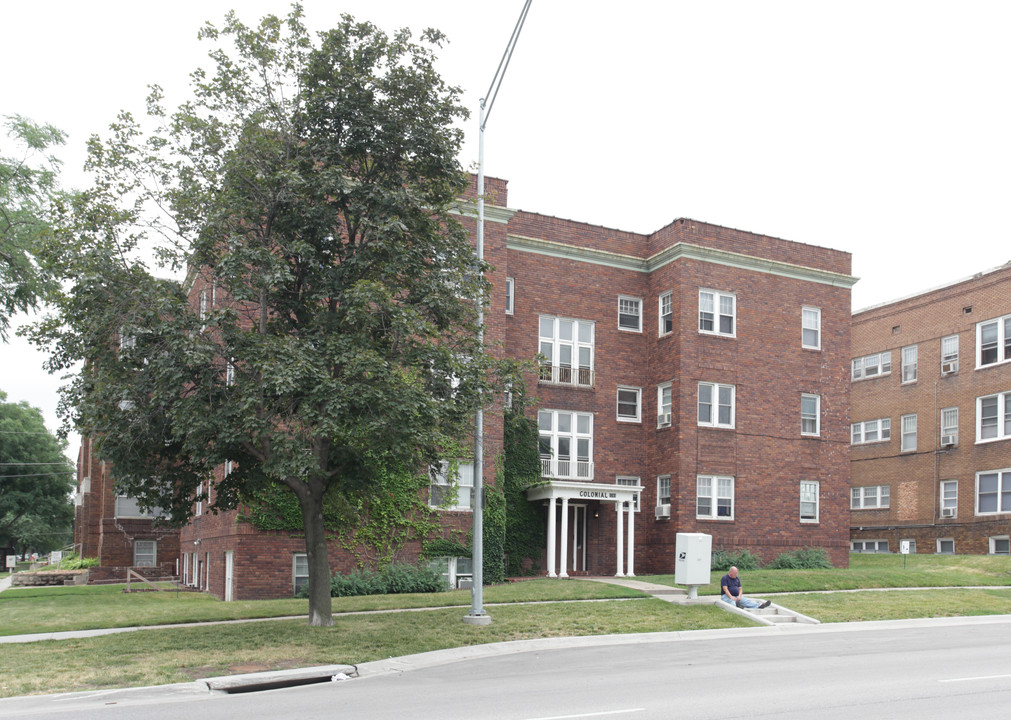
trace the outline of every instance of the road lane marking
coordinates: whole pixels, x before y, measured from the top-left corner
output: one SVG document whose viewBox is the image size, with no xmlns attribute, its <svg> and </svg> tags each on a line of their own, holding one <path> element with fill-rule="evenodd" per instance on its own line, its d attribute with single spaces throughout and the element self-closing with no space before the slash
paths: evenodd
<svg viewBox="0 0 1011 720">
<path fill-rule="evenodd" d="M 943 683 L 956 682 L 1001 679 L 1011 678 L 1011 674 L 1000 675 L 982 676 L 959 678 L 943 679 L 939 681 Z"/>
<path fill-rule="evenodd" d="M 644 708 L 631 708 L 631 709 L 586 713 L 535 718 L 530 718 L 526 720 L 571 720 L 579 718 L 588 718 L 631 713 L 644 711 Z"/>
</svg>

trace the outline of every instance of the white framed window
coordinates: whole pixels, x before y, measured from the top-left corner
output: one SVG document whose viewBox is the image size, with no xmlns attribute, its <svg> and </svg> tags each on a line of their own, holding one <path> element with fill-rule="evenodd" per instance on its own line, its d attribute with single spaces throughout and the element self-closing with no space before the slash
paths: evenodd
<svg viewBox="0 0 1011 720">
<path fill-rule="evenodd" d="M 447 589 L 462 589 L 472 587 L 473 579 L 473 571 L 472 558 L 463 556 L 453 557 L 446 556 L 434 558 L 428 564 L 439 571 L 445 581 Z"/>
<path fill-rule="evenodd" d="M 640 477 L 618 476 L 616 479 L 616 484 L 626 486 L 640 486 Z M 634 499 L 633 512 L 640 512 L 640 493 L 636 492 Z M 615 509 L 617 510 L 619 504 L 615 502 Z"/>
<path fill-rule="evenodd" d="M 856 358 L 851 361 L 851 378 L 853 381 L 872 378 L 890 374 L 891 370 L 891 352 L 889 351 Z"/>
<path fill-rule="evenodd" d="M 452 477 L 450 463 L 443 461 L 440 466 L 435 472 L 430 485 L 429 502 L 430 507 L 446 510 L 465 511 L 472 509 L 472 499 L 474 484 L 474 468 L 473 463 L 458 463 L 456 477 Z"/>
<path fill-rule="evenodd" d="M 736 336 L 736 295 L 720 292 L 713 290 L 700 289 L 699 296 L 699 332 L 732 337 Z"/>
<path fill-rule="evenodd" d="M 618 329 L 628 331 L 641 332 L 642 327 L 641 298 L 636 298 L 628 296 L 618 296 Z"/>
<path fill-rule="evenodd" d="M 224 477 L 228 477 L 233 471 L 234 467 L 234 463 L 230 460 L 226 460 L 224 464 Z"/>
<path fill-rule="evenodd" d="M 855 510 L 864 509 L 884 509 L 890 507 L 890 485 L 882 485 L 880 486 L 864 486 L 851 488 L 851 509 Z"/>
<path fill-rule="evenodd" d="M 802 348 L 821 350 L 821 308 L 804 306 L 802 309 Z"/>
<path fill-rule="evenodd" d="M 734 518 L 733 512 L 734 498 L 734 477 L 699 475 L 697 479 L 697 508 L 696 517 L 702 519 L 711 519 L 730 520 Z"/>
<path fill-rule="evenodd" d="M 514 303 L 515 283 L 514 278 L 508 277 L 507 276 L 506 281 L 505 313 L 509 315 L 514 314 Z"/>
<path fill-rule="evenodd" d="M 292 556 L 292 579 L 293 595 L 298 595 L 301 590 L 308 585 L 309 579 L 308 562 L 306 553 L 294 553 Z"/>
<path fill-rule="evenodd" d="M 954 554 L 955 552 L 954 538 L 938 538 L 936 541 L 936 554 Z"/>
<path fill-rule="evenodd" d="M 1006 439 L 1011 437 L 1011 391 L 977 398 L 977 418 L 976 439 L 977 443 Z"/>
<path fill-rule="evenodd" d="M 900 446 L 901 452 L 912 452 L 916 450 L 917 446 L 917 414 L 902 415 L 900 420 L 901 426 L 901 437 Z"/>
<path fill-rule="evenodd" d="M 901 383 L 911 383 L 917 381 L 918 371 L 918 345 L 913 345 L 902 348 L 901 353 Z"/>
<path fill-rule="evenodd" d="M 542 356 L 539 379 L 545 382 L 586 386 L 593 386 L 594 341 L 595 331 L 594 322 L 542 315 L 539 319 L 539 351 Z"/>
<path fill-rule="evenodd" d="M 658 385 L 657 392 L 657 427 L 669 427 L 672 423 L 672 383 L 669 382 Z"/>
<path fill-rule="evenodd" d="M 731 429 L 735 427 L 735 386 L 714 383 L 700 382 L 698 386 L 698 426 L 726 428 Z"/>
<path fill-rule="evenodd" d="M 989 538 L 989 553 L 993 555 L 1011 555 L 1011 538 L 1007 534 L 1002 536 L 993 536 Z"/>
<path fill-rule="evenodd" d="M 976 363 L 978 368 L 1001 363 L 1011 361 L 1011 314 L 976 324 Z"/>
<path fill-rule="evenodd" d="M 1011 468 L 980 472 L 976 473 L 976 492 L 975 515 L 993 515 L 1011 512 Z"/>
<path fill-rule="evenodd" d="M 957 480 L 946 480 L 940 482 L 940 513 L 941 517 L 957 517 L 958 490 L 958 485 Z"/>
<path fill-rule="evenodd" d="M 226 387 L 235 385 L 235 368 L 234 359 L 230 359 L 226 362 L 226 366 L 225 381 Z"/>
<path fill-rule="evenodd" d="M 157 563 L 157 540 L 134 540 L 134 548 L 133 567 L 155 567 Z"/>
<path fill-rule="evenodd" d="M 800 521 L 803 523 L 817 523 L 819 519 L 820 482 L 816 481 L 800 481 Z"/>
<path fill-rule="evenodd" d="M 857 540 L 851 542 L 851 551 L 857 553 L 889 553 L 889 544 L 887 540 Z"/>
<path fill-rule="evenodd" d="M 816 436 L 820 435 L 820 396 L 812 394 L 801 394 L 801 434 L 807 436 Z"/>
<path fill-rule="evenodd" d="M 941 338 L 941 371 L 942 375 L 954 373 L 958 371 L 959 361 L 959 336 L 956 334 Z"/>
<path fill-rule="evenodd" d="M 669 475 L 657 476 L 657 505 L 669 507 L 671 503 L 671 479 Z"/>
<path fill-rule="evenodd" d="M 144 511 L 141 507 L 137 499 L 123 495 L 118 495 L 116 498 L 114 511 L 117 518 L 153 518 L 158 517 L 161 513 L 159 509 L 153 509 L 149 511 Z"/>
<path fill-rule="evenodd" d="M 622 422 L 641 422 L 641 388 L 619 386 L 617 389 L 617 421 Z"/>
<path fill-rule="evenodd" d="M 861 422 L 851 424 L 851 444 L 856 445 L 890 441 L 890 417 Z"/>
<path fill-rule="evenodd" d="M 659 325 L 658 332 L 660 336 L 673 332 L 673 295 L 671 291 L 667 291 L 659 296 L 658 305 L 658 311 Z"/>
<path fill-rule="evenodd" d="M 206 329 L 207 307 L 208 307 L 207 300 L 207 289 L 200 290 L 199 299 L 199 318 L 201 322 L 201 330 Z"/>
<path fill-rule="evenodd" d="M 593 479 L 593 414 L 558 410 L 539 410 L 538 415 L 539 443 L 543 477 L 567 479 Z"/>
<path fill-rule="evenodd" d="M 940 413 L 941 422 L 940 423 L 940 443 L 942 447 L 958 444 L 958 433 L 959 411 L 958 406 L 955 407 L 943 408 Z"/>
<path fill-rule="evenodd" d="M 129 332 L 125 326 L 121 326 L 119 330 L 119 342 L 120 352 L 130 348 L 134 348 L 136 345 L 136 335 Z"/>
</svg>

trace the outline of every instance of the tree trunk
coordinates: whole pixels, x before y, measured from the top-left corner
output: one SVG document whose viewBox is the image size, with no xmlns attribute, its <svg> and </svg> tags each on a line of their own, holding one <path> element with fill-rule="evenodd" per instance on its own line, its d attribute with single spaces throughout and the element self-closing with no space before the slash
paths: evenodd
<svg viewBox="0 0 1011 720">
<path fill-rule="evenodd" d="M 309 577 L 309 609 L 308 626 L 328 627 L 333 625 L 332 600 L 330 593 L 330 572 L 328 560 L 328 553 L 322 513 L 322 492 L 316 493 L 307 488 L 303 492 L 297 493 L 303 518 Z"/>
</svg>

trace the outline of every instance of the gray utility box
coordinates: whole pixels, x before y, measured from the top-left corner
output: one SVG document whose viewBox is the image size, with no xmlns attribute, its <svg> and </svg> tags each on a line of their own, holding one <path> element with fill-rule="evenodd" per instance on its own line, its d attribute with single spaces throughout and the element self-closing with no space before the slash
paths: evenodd
<svg viewBox="0 0 1011 720">
<path fill-rule="evenodd" d="M 709 584 L 710 580 L 712 540 L 711 535 L 700 533 L 676 533 L 676 544 L 675 584 L 694 586 Z"/>
</svg>

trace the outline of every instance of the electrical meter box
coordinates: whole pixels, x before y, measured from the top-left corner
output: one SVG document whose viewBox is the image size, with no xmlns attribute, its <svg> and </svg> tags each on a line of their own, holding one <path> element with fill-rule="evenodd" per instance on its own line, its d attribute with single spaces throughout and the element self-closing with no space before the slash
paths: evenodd
<svg viewBox="0 0 1011 720">
<path fill-rule="evenodd" d="M 705 585 L 710 582 L 712 535 L 697 533 L 677 533 L 675 552 L 676 556 L 675 571 L 675 585 Z"/>
</svg>

